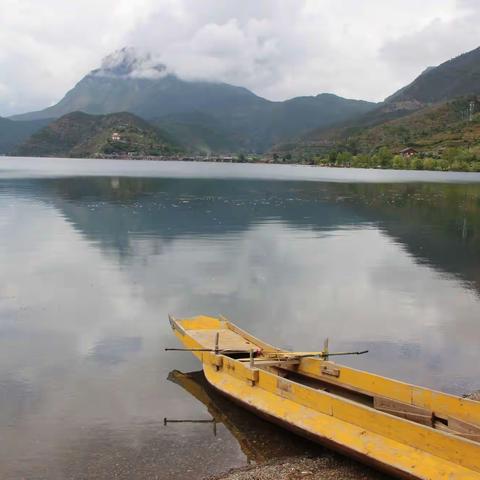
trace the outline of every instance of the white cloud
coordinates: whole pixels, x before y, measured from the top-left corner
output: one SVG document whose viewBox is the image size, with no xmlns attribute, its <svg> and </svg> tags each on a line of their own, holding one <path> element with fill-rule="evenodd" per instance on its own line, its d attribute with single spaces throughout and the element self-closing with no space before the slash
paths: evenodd
<svg viewBox="0 0 480 480">
<path fill-rule="evenodd" d="M 139 8 L 134 9 L 128 0 L 105 1 L 85 0 L 81 2 L 64 2 L 60 0 L 47 0 L 43 2 L 32 0 L 1 0 L 0 8 L 0 82 L 8 87 L 10 93 L 7 99 L 0 100 L 0 115 L 13 113 L 31 109 L 42 108 L 57 101 L 89 70 L 99 65 L 100 59 L 123 43 L 125 32 L 132 28 L 149 10 L 147 1 L 136 1 L 135 5 Z"/>
<path fill-rule="evenodd" d="M 157 79 L 167 75 L 167 71 L 165 66 L 158 62 L 158 60 L 148 52 L 141 51 L 132 47 L 125 47 L 110 54 L 103 59 L 99 69 L 94 71 L 94 76 L 107 76 Z"/>
<path fill-rule="evenodd" d="M 358 1 L 352 0 L 245 0 L 238 2 L 219 0 L 143 0 L 133 2 L 126 0 L 86 0 L 75 3 L 58 0 L 1 0 L 0 10 L 0 83 L 5 86 L 0 101 L 0 115 L 40 108 L 59 100 L 87 71 L 99 66 L 102 57 L 126 45 L 145 47 L 170 68 L 188 78 L 214 79 L 245 86 L 268 98 L 279 99 L 328 91 L 350 97 L 380 100 L 411 80 L 430 64 L 436 64 L 479 44 L 476 29 L 480 15 L 477 3 L 471 0 L 393 0 L 386 2 L 379 0 Z"/>
<path fill-rule="evenodd" d="M 480 20 L 480 3 L 469 0 L 463 0 L 458 3 L 458 14 L 452 19 L 435 18 L 422 28 L 401 36 L 386 41 L 380 51 L 381 59 L 398 78 L 411 80 L 428 66 L 435 66 L 466 51 L 472 50 L 480 45 L 480 35 L 478 29 L 478 24 Z"/>
</svg>

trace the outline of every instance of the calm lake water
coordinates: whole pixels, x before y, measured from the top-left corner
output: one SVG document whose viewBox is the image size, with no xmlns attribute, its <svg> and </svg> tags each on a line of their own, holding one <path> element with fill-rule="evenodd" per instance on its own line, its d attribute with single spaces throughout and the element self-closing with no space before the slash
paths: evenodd
<svg viewBox="0 0 480 480">
<path fill-rule="evenodd" d="M 332 350 L 369 349 L 369 355 L 345 359 L 343 363 L 460 395 L 479 388 L 480 296 L 480 176 L 474 174 L 368 171 L 298 167 L 79 160 L 0 159 L 0 479 L 94 479 L 197 478 L 272 457 L 308 452 L 321 455 L 326 453 L 236 408 L 207 388 L 191 354 L 163 352 L 166 346 L 178 346 L 166 320 L 169 312 L 179 317 L 200 314 L 223 314 L 244 328 L 274 344 L 298 350 L 319 349 L 328 335 Z M 215 421 L 194 423 L 164 423 L 164 418 Z"/>
</svg>

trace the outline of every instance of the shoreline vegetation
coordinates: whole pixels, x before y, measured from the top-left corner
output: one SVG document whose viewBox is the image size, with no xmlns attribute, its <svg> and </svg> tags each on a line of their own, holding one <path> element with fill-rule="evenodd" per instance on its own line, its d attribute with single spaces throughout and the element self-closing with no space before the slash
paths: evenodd
<svg viewBox="0 0 480 480">
<path fill-rule="evenodd" d="M 446 171 L 471 172 L 480 172 L 480 149 L 469 149 L 452 147 L 447 149 L 440 153 L 431 154 L 419 152 L 413 155 L 394 154 L 390 149 L 383 147 L 372 155 L 362 154 L 354 155 L 348 151 L 330 152 L 327 156 L 321 157 L 314 157 L 310 159 L 315 165 L 345 167 L 409 170 Z"/>
</svg>

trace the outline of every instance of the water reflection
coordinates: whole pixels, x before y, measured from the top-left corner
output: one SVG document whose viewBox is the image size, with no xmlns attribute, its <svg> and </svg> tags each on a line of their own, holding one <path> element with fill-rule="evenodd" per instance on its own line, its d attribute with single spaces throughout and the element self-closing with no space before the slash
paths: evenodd
<svg viewBox="0 0 480 480">
<path fill-rule="evenodd" d="M 456 393 L 478 389 L 479 297 L 480 288 L 479 185 L 420 184 L 356 184 L 275 181 L 143 178 L 74 177 L 0 180 L 0 478 L 82 478 L 82 464 L 91 477 L 111 479 L 113 464 L 118 478 L 146 478 L 183 478 L 189 470 L 205 475 L 245 464 L 249 455 L 225 418 L 215 437 L 200 424 L 163 427 L 163 417 L 208 419 L 213 407 L 219 416 L 229 414 L 217 399 L 205 405 L 165 380 L 172 369 L 188 371 L 199 366 L 191 355 L 163 353 L 163 347 L 176 344 L 165 319 L 170 311 L 178 315 L 223 313 L 258 336 L 278 345 L 304 350 L 317 350 L 326 336 L 330 336 L 333 350 L 370 350 L 370 355 L 345 361 L 355 366 Z M 289 437 L 267 430 L 261 444 L 272 434 L 281 452 L 291 450 Z M 239 423 L 254 437 L 259 424 L 243 420 Z"/>
<path fill-rule="evenodd" d="M 142 344 L 142 337 L 108 337 L 101 340 L 95 345 L 94 345 L 89 353 L 90 357 L 95 361 L 101 364 L 113 365 L 128 360 L 129 355 L 141 350 Z"/>
<path fill-rule="evenodd" d="M 168 376 L 168 380 L 180 386 L 187 392 L 206 407 L 214 422 L 225 426 L 235 438 L 244 454 L 250 462 L 261 463 L 273 458 L 280 458 L 303 454 L 314 455 L 326 454 L 324 450 L 312 443 L 295 436 L 276 426 L 259 418 L 220 395 L 211 388 L 205 378 L 202 371 L 184 373 L 173 369 Z M 206 431 L 210 427 L 206 426 L 205 431 L 205 437 L 210 434 Z M 210 428 L 211 432 L 216 436 L 216 431 Z"/>
<path fill-rule="evenodd" d="M 235 404 L 214 390 L 207 382 L 202 371 L 184 373 L 174 369 L 168 374 L 168 379 L 181 387 L 206 407 L 215 425 L 222 424 L 229 430 L 238 443 L 249 462 L 261 463 L 274 459 L 286 458 L 299 455 L 316 457 L 320 456 L 329 458 L 328 464 L 334 462 L 340 465 L 336 473 L 341 474 L 341 465 L 349 468 L 348 473 L 353 477 L 356 473 L 359 477 L 373 479 L 385 479 L 386 477 L 348 460 L 315 444 L 261 419 Z"/>
<path fill-rule="evenodd" d="M 35 195 L 44 194 L 47 201 L 54 201 L 66 218 L 79 228 L 82 233 L 121 251 L 127 245 L 130 233 L 148 235 L 168 240 L 180 236 L 225 234 L 245 231 L 253 225 L 276 220 L 297 228 L 321 231 L 373 224 L 403 245 L 420 261 L 475 282 L 479 282 L 480 240 L 480 222 L 478 212 L 480 204 L 480 186 L 476 184 L 361 184 L 297 182 L 236 181 L 231 180 L 215 181 L 200 179 L 108 178 L 81 178 L 49 179 L 37 183 Z M 30 190 L 29 180 L 17 183 L 17 188 Z"/>
</svg>

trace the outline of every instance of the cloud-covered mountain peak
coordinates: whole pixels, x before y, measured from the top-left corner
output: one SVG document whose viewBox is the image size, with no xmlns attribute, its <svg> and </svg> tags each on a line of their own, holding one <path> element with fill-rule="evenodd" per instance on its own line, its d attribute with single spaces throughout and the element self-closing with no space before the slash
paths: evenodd
<svg viewBox="0 0 480 480">
<path fill-rule="evenodd" d="M 145 78 L 155 79 L 163 77 L 168 73 L 165 65 L 160 62 L 149 53 L 133 47 L 126 47 L 117 50 L 103 58 L 100 68 L 91 72 L 91 75 L 98 76 L 118 77 Z"/>
</svg>

